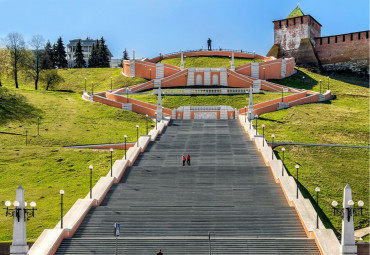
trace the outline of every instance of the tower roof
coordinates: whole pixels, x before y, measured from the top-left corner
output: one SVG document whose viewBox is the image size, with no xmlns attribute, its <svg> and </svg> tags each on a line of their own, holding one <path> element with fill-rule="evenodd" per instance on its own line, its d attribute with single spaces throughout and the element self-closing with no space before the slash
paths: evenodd
<svg viewBox="0 0 370 255">
<path fill-rule="evenodd" d="M 299 7 L 299 3 L 298 3 L 296 8 L 291 12 L 287 18 L 292 18 L 302 16 L 304 16 L 304 14 L 300 8 Z"/>
</svg>

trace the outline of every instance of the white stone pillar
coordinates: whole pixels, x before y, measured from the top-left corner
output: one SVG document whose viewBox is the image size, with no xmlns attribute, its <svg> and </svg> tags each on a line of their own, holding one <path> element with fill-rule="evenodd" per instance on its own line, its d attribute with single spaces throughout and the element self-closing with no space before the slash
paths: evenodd
<svg viewBox="0 0 370 255">
<path fill-rule="evenodd" d="M 354 227 L 353 216 L 353 212 L 352 207 L 348 206 L 348 201 L 352 200 L 352 195 L 350 186 L 347 184 L 344 189 L 343 203 L 343 207 L 344 213 L 343 211 L 342 227 L 341 248 L 340 247 L 341 253 L 339 254 L 346 254 L 346 255 L 350 254 L 352 255 L 357 254 L 357 247 L 355 244 Z M 348 217 L 349 212 L 350 210 L 350 217 Z"/>
<path fill-rule="evenodd" d="M 254 119 L 253 103 L 253 98 L 252 94 L 253 88 L 252 85 L 249 89 L 249 98 L 248 113 L 248 120 L 250 121 Z"/>
<path fill-rule="evenodd" d="M 232 55 L 231 68 L 232 71 L 235 71 L 234 58 L 234 51 L 232 51 Z"/>
<path fill-rule="evenodd" d="M 184 59 L 183 61 L 184 55 L 183 57 L 183 53 L 180 49 L 181 55 L 181 61 L 180 70 L 184 70 Z"/>
<path fill-rule="evenodd" d="M 158 90 L 158 95 L 157 110 L 157 114 L 156 118 L 157 122 L 160 122 L 162 119 L 163 115 L 162 110 L 162 106 L 161 91 L 161 87 L 159 87 Z"/>
<path fill-rule="evenodd" d="M 28 254 L 29 246 L 28 248 L 26 237 L 26 224 L 24 216 L 25 201 L 24 196 L 24 191 L 21 185 L 17 188 L 16 195 L 16 199 L 19 203 L 19 208 L 18 206 L 19 212 L 19 217 L 20 218 L 16 217 L 16 210 L 14 213 L 13 239 L 12 244 L 10 247 L 10 255 L 17 254 L 17 255 L 24 254 L 24 255 Z"/>
</svg>

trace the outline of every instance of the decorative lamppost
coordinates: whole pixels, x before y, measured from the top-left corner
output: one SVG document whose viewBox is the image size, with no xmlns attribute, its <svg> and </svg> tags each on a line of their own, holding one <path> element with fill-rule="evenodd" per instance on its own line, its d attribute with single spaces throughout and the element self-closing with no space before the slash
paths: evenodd
<svg viewBox="0 0 370 255">
<path fill-rule="evenodd" d="M 298 164 L 296 165 L 295 166 L 297 174 L 296 183 L 297 181 L 296 186 L 296 197 L 298 200 L 298 175 L 299 165 Z"/>
<path fill-rule="evenodd" d="M 127 135 L 124 135 L 125 143 L 124 142 L 125 156 L 125 161 L 126 159 L 126 153 L 127 149 L 126 144 Z"/>
<path fill-rule="evenodd" d="M 110 77 L 111 83 L 111 91 L 112 89 L 112 77 Z"/>
<path fill-rule="evenodd" d="M 151 79 L 151 69 L 149 69 L 150 73 L 150 81 Z"/>
<path fill-rule="evenodd" d="M 263 78 L 264 76 L 264 81 L 265 79 L 265 70 L 266 70 L 264 66 L 263 68 L 264 74 Z"/>
<path fill-rule="evenodd" d="M 92 96 L 93 94 L 93 80 L 91 83 L 92 91 Z"/>
<path fill-rule="evenodd" d="M 320 189 L 321 188 L 317 187 L 316 186 L 315 191 L 317 195 L 316 198 L 317 206 L 318 206 L 316 218 L 316 226 L 317 230 L 319 227 L 319 223 L 318 219 L 319 219 L 318 213 L 319 207 L 319 202 L 318 198 L 319 200 L 319 195 Z"/>
<path fill-rule="evenodd" d="M 113 162 L 112 164 L 113 160 L 112 162 L 112 156 L 114 149 L 112 148 L 110 148 L 111 155 L 110 160 L 111 158 L 111 178 L 113 176 L 112 174 L 112 170 Z"/>
<path fill-rule="evenodd" d="M 274 145 L 274 141 L 275 135 L 273 134 L 271 135 L 272 139 L 272 147 L 271 145 L 272 153 L 272 161 L 274 158 L 274 150 L 273 152 Z"/>
<path fill-rule="evenodd" d="M 328 75 L 327 80 L 327 84 L 328 90 L 330 90 L 329 87 L 329 81 L 330 77 Z"/>
<path fill-rule="evenodd" d="M 137 133 L 137 147 L 139 147 L 139 131 L 138 133 L 139 129 L 139 125 L 136 125 Z"/>
<path fill-rule="evenodd" d="M 322 80 L 321 79 L 319 80 L 320 86 L 320 95 L 322 92 Z"/>
<path fill-rule="evenodd" d="M 144 115 L 146 116 L 146 135 L 148 135 L 148 114 Z"/>
<path fill-rule="evenodd" d="M 64 190 L 60 190 L 61 200 L 61 229 L 63 229 L 63 200 Z"/>
<path fill-rule="evenodd" d="M 357 254 L 357 247 L 355 243 L 354 232 L 354 215 L 362 215 L 362 210 L 364 205 L 364 201 L 358 201 L 358 207 L 354 209 L 354 202 L 352 199 L 352 192 L 350 187 L 348 183 L 344 189 L 343 202 L 343 208 L 335 208 L 339 205 L 337 201 L 332 201 L 332 206 L 334 215 L 338 215 L 342 217 L 342 229 L 340 254 Z"/>
<path fill-rule="evenodd" d="M 90 199 L 92 199 L 92 174 L 93 166 L 91 165 L 89 166 L 90 172 Z"/>
<path fill-rule="evenodd" d="M 282 160 L 283 158 L 282 163 L 282 176 L 284 176 L 284 166 L 285 154 L 284 156 L 285 152 L 285 148 L 283 146 L 282 151 Z"/>
<path fill-rule="evenodd" d="M 129 103 L 129 99 L 128 94 L 130 90 L 129 88 L 126 88 L 126 91 L 127 103 Z"/>
<path fill-rule="evenodd" d="M 87 87 L 86 84 L 87 78 L 85 76 L 85 93 L 87 91 Z"/>
<path fill-rule="evenodd" d="M 264 124 L 262 125 L 263 131 L 263 148 L 264 146 L 265 134 L 264 133 L 265 125 Z"/>
<path fill-rule="evenodd" d="M 305 78 L 306 77 L 302 76 L 303 82 L 304 85 L 305 83 Z"/>
<path fill-rule="evenodd" d="M 29 248 L 27 244 L 26 231 L 26 220 L 30 220 L 31 217 L 34 217 L 34 214 L 36 205 L 35 201 L 30 203 L 31 208 L 27 208 L 27 203 L 24 198 L 24 191 L 21 185 L 16 189 L 16 201 L 13 203 L 14 208 L 9 208 L 12 204 L 10 201 L 6 201 L 5 204 L 6 208 L 4 208 L 6 212 L 5 216 L 14 217 L 13 234 L 13 239 L 12 244 L 10 247 L 10 254 L 20 254 L 24 255 L 28 254 Z"/>
<path fill-rule="evenodd" d="M 255 116 L 256 120 L 256 136 L 257 136 L 258 122 L 258 115 Z"/>
<path fill-rule="evenodd" d="M 245 122 L 246 124 L 247 111 L 247 107 L 246 106 L 244 107 L 245 111 Z"/>
</svg>

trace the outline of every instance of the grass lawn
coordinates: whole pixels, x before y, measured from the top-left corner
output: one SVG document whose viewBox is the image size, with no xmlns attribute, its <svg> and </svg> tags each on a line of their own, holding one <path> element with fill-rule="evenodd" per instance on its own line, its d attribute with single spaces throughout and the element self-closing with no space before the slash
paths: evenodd
<svg viewBox="0 0 370 255">
<path fill-rule="evenodd" d="M 142 115 L 96 103 L 88 102 L 81 99 L 81 95 L 77 93 L 50 91 L 17 90 L 0 88 L 0 133 L 0 168 L 0 180 L 2 184 L 0 188 L 0 204 L 4 205 L 5 200 L 14 201 L 16 189 L 20 184 L 24 188 L 27 202 L 35 201 L 37 205 L 36 217 L 31 219 L 27 224 L 27 234 L 29 242 L 35 240 L 45 228 L 53 228 L 60 218 L 59 189 L 65 189 L 65 205 L 64 209 L 65 214 L 78 198 L 84 198 L 89 191 L 89 164 L 94 165 L 93 183 L 110 171 L 110 152 L 105 150 L 92 150 L 68 149 L 61 147 L 67 145 L 109 143 L 124 142 L 124 134 L 128 135 L 128 142 L 136 141 L 136 124 L 140 124 L 139 133 L 146 134 L 146 118 Z M 11 241 L 13 220 L 0 213 L 0 241 Z M 121 159 L 124 155 L 124 151 L 113 151 L 114 159 Z M 40 116 L 40 136 L 37 136 L 37 116 Z M 28 129 L 28 146 L 25 145 L 25 129 Z M 14 133 L 22 135 L 11 135 L 5 133 Z M 154 127 L 150 119 L 149 124 Z"/>
<path fill-rule="evenodd" d="M 83 68 L 79 69 L 59 69 L 58 73 L 65 81 L 54 87 L 54 90 L 58 90 L 71 91 L 81 93 L 85 90 L 85 76 L 86 78 L 87 91 L 91 94 L 91 83 L 93 80 L 93 88 L 94 92 L 98 92 L 103 91 L 110 90 L 111 86 L 111 81 L 110 77 L 112 77 L 112 85 L 113 89 L 115 89 L 145 82 L 146 80 L 142 78 L 133 78 L 124 76 L 121 74 L 122 68 Z M 20 89 L 34 89 L 34 81 L 29 79 L 21 72 L 19 76 Z M 14 88 L 15 86 L 14 79 L 9 77 L 6 79 L 2 80 L 3 85 Z M 46 84 L 40 83 L 39 86 L 43 90 L 45 85 Z"/>
<path fill-rule="evenodd" d="M 338 98 L 329 102 L 303 105 L 261 115 L 257 125 L 266 124 L 265 133 L 267 139 L 271 141 L 271 135 L 275 133 L 275 141 L 335 144 L 360 145 L 369 146 L 369 89 L 363 86 L 363 81 L 356 76 L 346 75 L 344 82 L 339 75 L 338 79 L 330 78 L 329 83 L 330 88 Z M 316 199 L 315 187 L 320 187 L 321 191 L 319 195 L 320 199 L 319 203 L 321 214 L 327 226 L 333 225 L 335 230 L 341 232 L 341 218 L 332 214 L 331 201 L 335 200 L 342 204 L 343 189 L 347 183 L 351 186 L 353 193 L 353 200 L 357 203 L 360 199 L 365 202 L 364 216 L 355 216 L 355 229 L 369 226 L 369 153 L 368 149 L 296 146 L 285 146 L 286 165 L 292 176 L 296 178 L 296 171 L 294 167 L 297 163 L 301 165 L 299 172 L 299 181 L 302 189 L 307 197 Z M 320 79 L 324 81 L 327 89 L 327 76 L 312 73 L 302 68 L 295 76 L 281 80 L 274 80 L 274 82 L 290 86 L 318 91 L 320 90 Z M 276 147 L 275 150 L 281 158 L 281 147 Z M 302 83 L 301 76 L 305 76 L 305 83 Z"/>
<path fill-rule="evenodd" d="M 230 68 L 231 66 L 231 57 L 187 57 L 185 58 L 184 59 L 184 66 L 185 68 L 194 67 L 223 67 Z M 235 67 L 249 63 L 254 62 L 263 62 L 262 60 L 258 59 L 250 59 L 238 58 L 234 58 L 234 61 Z M 169 59 L 165 59 L 157 63 L 165 63 L 180 67 L 181 63 L 181 58 L 173 58 Z"/>
<path fill-rule="evenodd" d="M 239 109 L 248 106 L 249 100 L 249 95 L 246 94 L 242 95 L 212 95 L 208 96 L 204 95 L 182 96 L 174 96 L 170 95 L 162 96 L 162 106 L 172 109 L 187 105 L 187 106 L 192 105 L 208 106 L 213 105 L 227 105 Z M 257 94 L 253 94 L 253 100 L 254 104 L 259 103 L 281 97 L 281 93 L 265 93 L 264 92 Z M 128 97 L 133 98 L 153 104 L 157 104 L 157 95 L 131 95 Z M 283 95 L 290 95 L 290 93 L 286 93 Z"/>
</svg>

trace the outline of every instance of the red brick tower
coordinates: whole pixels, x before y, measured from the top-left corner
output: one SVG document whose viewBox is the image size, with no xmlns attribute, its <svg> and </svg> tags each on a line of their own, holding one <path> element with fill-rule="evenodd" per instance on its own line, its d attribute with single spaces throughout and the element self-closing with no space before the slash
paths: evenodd
<svg viewBox="0 0 370 255">
<path fill-rule="evenodd" d="M 272 56 L 277 58 L 286 57 L 295 57 L 298 63 L 303 61 L 304 63 L 311 62 L 316 66 L 318 65 L 317 59 L 314 52 L 315 42 L 314 38 L 321 37 L 321 24 L 314 19 L 311 15 L 305 15 L 297 4 L 297 6 L 286 19 L 273 21 L 274 25 L 274 45 L 266 56 Z"/>
</svg>

